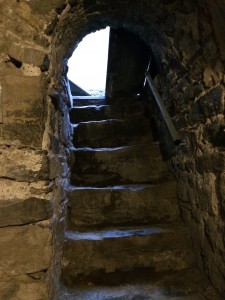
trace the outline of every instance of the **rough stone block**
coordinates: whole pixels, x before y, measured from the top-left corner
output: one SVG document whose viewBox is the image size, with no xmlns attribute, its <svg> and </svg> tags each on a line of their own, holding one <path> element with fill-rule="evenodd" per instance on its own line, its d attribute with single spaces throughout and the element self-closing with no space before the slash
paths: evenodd
<svg viewBox="0 0 225 300">
<path fill-rule="evenodd" d="M 84 0 L 83 3 L 85 12 L 91 13 L 92 12 L 96 11 L 97 7 L 96 9 L 97 2 L 96 4 L 96 0 L 92 1 L 94 0 Z"/>
<path fill-rule="evenodd" d="M 43 63 L 46 55 L 47 53 L 41 50 L 30 47 L 27 47 L 22 44 L 18 45 L 20 44 L 12 42 L 8 45 L 8 55 L 13 58 L 20 62 L 29 64 L 40 67 Z"/>
<path fill-rule="evenodd" d="M 53 9 L 57 9 L 55 8 L 60 7 L 65 4 L 65 0 L 50 0 L 46 1 L 44 0 L 40 0 L 38 1 L 29 1 L 29 4 L 33 12 L 38 14 L 43 15 L 50 13 L 50 11 Z"/>
<path fill-rule="evenodd" d="M 174 222 L 179 219 L 179 211 L 176 199 L 176 187 L 175 182 L 168 182 L 151 186 L 147 185 L 125 186 L 119 186 L 104 188 L 78 187 L 73 189 L 68 195 L 70 205 L 69 214 L 69 221 L 70 229 L 76 229 L 80 227 L 106 226 L 130 224 L 154 224 Z"/>
<path fill-rule="evenodd" d="M 47 284 L 45 281 L 36 279 L 32 279 L 31 277 L 27 276 L 15 276 L 13 277 L 8 277 L 0 279 L 0 299 L 9 300 L 49 300 L 48 295 Z"/>
<path fill-rule="evenodd" d="M 91 121 L 93 122 L 83 122 L 78 124 L 74 129 L 74 136 L 73 140 L 74 146 L 78 148 L 85 147 L 95 148 L 108 147 L 116 147 L 126 145 L 145 144 L 147 139 L 149 141 L 153 140 L 151 133 L 150 125 L 148 120 L 143 118 L 132 119 L 124 121 L 122 120 L 107 120 L 99 122 Z"/>
<path fill-rule="evenodd" d="M 63 279 L 69 284 L 75 281 L 97 273 L 112 273 L 118 271 L 129 271 L 138 268 L 148 268 L 155 272 L 160 272 L 172 270 L 175 271 L 185 269 L 193 263 L 193 258 L 188 251 L 188 240 L 183 239 L 186 237 L 185 231 L 176 229 L 176 232 L 167 228 L 139 228 L 134 229 L 130 228 L 105 230 L 85 233 L 73 232 L 67 232 L 63 250 L 62 270 L 63 274 Z"/>
<path fill-rule="evenodd" d="M 4 76 L 0 76 L 0 82 L 2 79 L 2 86 L 3 90 L 2 99 L 3 123 L 2 128 L 2 139 L 8 144 L 18 144 L 24 146 L 28 146 L 36 148 L 41 148 L 44 129 L 44 108 L 42 90 L 41 77 L 25 77 L 18 70 L 9 72 Z"/>
<path fill-rule="evenodd" d="M 0 279 L 8 276 L 13 276 L 39 272 L 45 270 L 50 266 L 50 262 L 52 254 L 51 240 L 52 238 L 51 230 L 47 221 L 43 221 L 34 225 L 14 226 L 10 227 L 0 228 L 0 246 L 1 244 L 0 253 L 1 260 L 0 267 Z"/>
<path fill-rule="evenodd" d="M 0 160 L 5 163 L 0 164 L 0 177 L 8 178 L 13 179 L 20 181 L 31 181 L 46 180 L 49 178 L 48 161 L 46 154 L 42 151 L 28 150 L 12 148 L 8 149 L 0 149 Z"/>
<path fill-rule="evenodd" d="M 22 119 L 33 121 L 36 121 L 36 119 L 39 119 L 39 121 L 43 120 L 43 112 L 44 108 L 43 101 L 40 99 L 34 99 L 36 98 L 30 99 L 24 99 L 21 101 L 16 101 L 18 100 L 12 98 L 12 100 L 10 101 L 5 101 L 3 105 L 3 115 L 4 123 L 11 123 L 16 120 L 18 123 L 18 119 L 22 124 Z"/>
<path fill-rule="evenodd" d="M 12 121 L 9 123 L 5 123 L 2 126 L 2 138 L 4 142 L 8 145 L 16 145 L 25 146 L 38 149 L 41 149 L 43 138 L 44 128 L 44 124 L 40 122 L 40 120 L 36 120 L 32 121 L 25 119 L 23 119 L 22 124 L 16 117 L 13 123 Z M 7 119 L 2 119 L 6 122 L 9 120 Z"/>
<path fill-rule="evenodd" d="M 201 97 L 193 104 L 189 114 L 188 117 L 190 125 L 191 124 L 201 121 L 205 120 L 207 117 L 211 117 L 223 112 L 224 106 L 224 90 L 222 87 L 218 86 L 209 91 L 207 94 L 202 97 Z"/>
<path fill-rule="evenodd" d="M 225 148 L 225 122 L 223 114 L 218 116 L 216 116 L 212 122 L 211 122 L 204 127 L 204 131 L 203 133 L 204 139 L 208 140 L 213 146 L 218 147 L 222 147 L 222 149 Z"/>
<path fill-rule="evenodd" d="M 69 170 L 67 161 L 66 157 L 59 155 L 53 155 L 55 156 L 50 156 L 50 164 L 49 162 L 50 170 L 50 178 L 53 179 L 58 178 L 56 177 L 61 177 L 68 178 L 69 176 Z"/>
<path fill-rule="evenodd" d="M 215 172 L 215 173 L 224 171 L 225 163 L 225 153 L 221 152 L 213 152 L 211 153 L 206 153 L 196 158 L 196 170 L 201 174 L 203 174 L 205 172 Z"/>
<path fill-rule="evenodd" d="M 182 115 L 184 116 L 177 116 L 175 120 L 173 119 L 175 126 L 177 129 L 184 128 L 188 126 L 188 121 L 186 115 Z"/>
<path fill-rule="evenodd" d="M 87 148 L 75 150 L 75 163 L 72 172 L 72 176 L 71 178 L 73 183 L 90 185 L 94 184 L 99 185 L 129 184 L 134 183 L 151 183 L 161 181 L 168 176 L 168 170 L 166 162 L 162 160 L 160 149 L 158 144 L 146 144 L 144 145 L 104 149 L 104 148 L 98 150 Z"/>
<path fill-rule="evenodd" d="M 205 213 L 210 215 L 217 216 L 219 211 L 219 205 L 217 197 L 216 188 L 216 177 L 214 174 L 210 173 L 204 173 L 203 175 L 199 176 L 198 177 L 196 184 L 195 195 L 196 201 L 196 205 L 198 205 L 198 209 L 202 212 L 200 213 Z M 193 209 L 197 206 L 193 205 Z"/>
<path fill-rule="evenodd" d="M 14 2 L 15 6 L 10 8 L 11 13 L 13 14 L 14 22 L 6 21 L 7 27 L 7 31 L 6 29 L 5 35 L 7 39 L 7 46 L 9 41 L 20 43 L 21 41 L 25 41 L 26 45 L 37 45 L 41 46 L 41 49 L 48 48 L 50 44 L 48 39 L 44 35 L 37 31 L 36 26 L 42 29 L 45 25 L 45 21 L 44 18 L 41 18 L 37 15 L 30 13 L 30 9 L 27 1 L 23 1 L 21 0 L 18 5 L 18 2 Z M 4 7 L 7 9 L 6 3 L 4 3 Z M 19 29 L 21 30 L 18 30 L 18 24 L 20 24 Z M 20 15 L 22 15 L 22 21 L 20 16 Z M 7 52 L 7 47 L 6 48 L 6 54 Z M 7 16 L 4 17 L 7 18 Z"/>
<path fill-rule="evenodd" d="M 100 105 L 78 106 L 76 106 L 76 100 L 74 100 L 74 107 L 70 111 L 70 117 L 71 123 L 75 123 L 93 121 L 99 121 L 109 119 L 126 119 L 143 116 L 143 107 L 140 103 L 136 103 L 132 105 L 108 105 L 110 104 Z"/>
<path fill-rule="evenodd" d="M 214 1 L 210 1 L 208 4 L 211 12 L 212 17 L 212 21 L 216 36 L 219 46 L 221 54 L 223 60 L 225 60 L 225 50 L 224 31 L 224 16 L 225 10 L 224 5 L 224 1 L 218 0 Z"/>
<path fill-rule="evenodd" d="M 71 7 L 74 7 L 78 5 L 78 0 L 68 0 L 68 5 L 69 3 Z"/>
<path fill-rule="evenodd" d="M 32 65 L 24 63 L 23 62 L 21 69 L 23 73 L 24 76 L 32 76 L 30 77 L 36 76 L 40 76 L 41 74 L 42 67 L 45 65 L 43 63 L 41 67 L 39 67 Z"/>
<path fill-rule="evenodd" d="M 52 19 L 48 25 L 45 31 L 45 32 L 47 35 L 51 35 L 53 32 L 59 20 L 58 16 L 54 16 L 56 17 Z M 65 7 L 60 8 L 56 9 L 56 10 L 59 14 L 63 9 Z"/>
<path fill-rule="evenodd" d="M 52 184 L 47 181 L 25 182 L 19 182 L 14 180 L 4 179 L 0 179 L 0 187 L 1 185 L 0 194 L 0 203 L 5 201 L 12 201 L 16 198 L 21 201 L 28 198 L 34 197 L 49 200 L 49 202 L 52 198 L 53 194 L 52 192 L 53 188 Z"/>
<path fill-rule="evenodd" d="M 37 100 L 42 101 L 43 97 L 42 92 L 42 76 L 23 76 L 22 72 L 17 70 L 11 70 L 13 71 L 7 73 L 7 75 L 4 75 L 0 74 L 0 81 L 2 81 L 2 86 L 3 92 L 2 97 L 3 105 L 7 103 L 9 105 L 16 102 L 17 104 L 21 103 L 21 106 L 24 106 L 23 102 L 29 100 L 30 102 L 34 101 L 35 104 Z"/>
<path fill-rule="evenodd" d="M 206 69 L 204 71 L 203 76 L 203 80 L 206 87 L 212 87 L 213 85 L 213 71 L 210 67 L 206 67 Z"/>
<path fill-rule="evenodd" d="M 225 212 L 225 172 L 223 172 L 222 174 L 221 172 L 220 183 L 220 195 L 222 202 L 223 211 Z"/>
<path fill-rule="evenodd" d="M 10 226 L 15 225 L 20 225 L 32 223 L 48 219 L 52 216 L 52 206 L 51 202 L 45 199 L 41 199 L 33 197 L 22 200 L 16 198 L 10 201 L 0 201 L 0 227 Z"/>
</svg>

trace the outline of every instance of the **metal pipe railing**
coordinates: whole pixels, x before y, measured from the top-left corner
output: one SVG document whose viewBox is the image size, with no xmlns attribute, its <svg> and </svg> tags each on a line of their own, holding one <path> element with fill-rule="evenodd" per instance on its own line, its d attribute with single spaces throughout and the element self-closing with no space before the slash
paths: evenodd
<svg viewBox="0 0 225 300">
<path fill-rule="evenodd" d="M 172 138 L 175 145 L 179 145 L 181 143 L 181 139 L 179 134 L 175 128 L 173 123 L 165 106 L 155 86 L 152 78 L 148 71 L 146 74 L 146 79 L 150 87 L 155 99 L 158 106 L 160 110 L 164 120 L 167 126 Z"/>
</svg>

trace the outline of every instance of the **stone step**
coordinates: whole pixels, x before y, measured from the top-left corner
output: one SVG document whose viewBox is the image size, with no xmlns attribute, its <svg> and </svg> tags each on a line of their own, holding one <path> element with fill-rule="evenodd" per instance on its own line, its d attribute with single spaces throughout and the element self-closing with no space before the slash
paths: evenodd
<svg viewBox="0 0 225 300">
<path fill-rule="evenodd" d="M 128 105 L 100 105 L 78 106 L 74 106 L 70 111 L 70 119 L 71 123 L 75 124 L 81 122 L 93 121 L 97 121 L 109 119 L 125 119 L 134 117 L 139 116 L 143 116 L 144 112 L 144 109 L 142 104 L 140 102 Z"/>
<path fill-rule="evenodd" d="M 103 105 L 114 104 L 117 106 L 127 106 L 132 105 L 136 103 L 141 103 L 141 97 L 139 96 L 127 96 L 117 97 L 116 99 L 108 98 L 105 96 L 73 96 L 72 98 L 73 102 L 73 106 L 79 106 L 98 105 Z"/>
<path fill-rule="evenodd" d="M 84 187 L 74 187 L 68 192 L 69 206 L 69 230 L 76 230 L 80 228 L 97 228 L 105 226 L 126 225 L 161 224 L 176 222 L 179 218 L 179 211 L 176 196 L 176 183 L 173 181 L 168 181 L 164 183 L 153 185 L 135 185 L 106 187 L 102 188 Z"/>
<path fill-rule="evenodd" d="M 142 145 L 113 148 L 106 148 L 92 149 L 90 148 L 74 149 L 75 162 L 72 168 L 71 181 L 72 185 L 94 185 L 101 186 L 138 183 L 152 183 L 164 180 L 168 175 L 167 163 L 163 161 L 160 152 L 159 144 L 155 143 Z"/>
<path fill-rule="evenodd" d="M 101 121 L 82 122 L 74 126 L 74 136 L 73 140 L 74 146 L 79 148 L 84 147 L 98 148 L 105 147 L 115 147 L 129 145 L 139 144 L 153 141 L 149 121 L 146 119 L 130 119 L 125 121 L 118 119 L 112 119 Z"/>
<path fill-rule="evenodd" d="M 196 269 L 191 268 L 183 271 L 161 273 L 157 276 L 152 277 L 152 273 L 141 270 L 132 274 L 122 273 L 110 277 L 106 275 L 102 279 L 103 282 L 98 283 L 90 281 L 78 284 L 71 288 L 63 287 L 60 292 L 59 300 L 137 300 L 204 300 L 208 299 L 213 300 L 221 300 L 224 298 L 219 296 L 206 278 Z"/>
<path fill-rule="evenodd" d="M 72 98 L 73 102 L 73 106 L 79 106 L 96 105 L 104 105 L 109 103 L 111 101 L 104 96 L 73 96 Z"/>
<path fill-rule="evenodd" d="M 183 270 L 191 266 L 194 260 L 193 253 L 189 251 L 189 245 L 190 241 L 186 234 L 185 230 L 180 228 L 157 227 L 151 228 L 145 227 L 106 229 L 100 231 L 84 232 L 67 231 L 63 248 L 62 261 L 62 278 L 64 283 L 69 286 L 70 284 L 87 278 L 96 277 L 96 274 L 106 274 L 110 273 L 134 271 L 139 268 L 151 270 L 153 273 L 162 272 Z"/>
</svg>

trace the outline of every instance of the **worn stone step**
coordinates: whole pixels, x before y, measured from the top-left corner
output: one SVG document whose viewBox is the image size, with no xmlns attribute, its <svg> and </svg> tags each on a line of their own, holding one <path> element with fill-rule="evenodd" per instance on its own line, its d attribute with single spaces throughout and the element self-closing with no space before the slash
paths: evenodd
<svg viewBox="0 0 225 300">
<path fill-rule="evenodd" d="M 101 186 L 121 184 L 140 183 L 150 183 L 162 181 L 164 179 L 168 176 L 168 172 L 167 163 L 162 158 L 160 151 L 159 144 L 155 143 L 142 145 L 113 148 L 104 148 L 94 149 L 88 148 L 76 149 L 74 150 L 75 162 L 72 168 L 71 183 L 75 185 L 94 185 Z"/>
<path fill-rule="evenodd" d="M 69 285 L 73 282 L 79 281 L 83 278 L 95 276 L 100 273 L 104 276 L 103 274 L 126 271 L 134 271 L 139 268 L 144 268 L 152 270 L 152 272 L 156 272 L 176 271 L 185 269 L 192 265 L 194 259 L 193 254 L 189 250 L 189 241 L 184 229 L 179 228 L 157 227 L 152 228 L 146 227 L 140 227 L 133 228 L 105 229 L 100 231 L 84 232 L 78 232 L 70 231 L 66 232 L 65 240 L 63 248 L 62 261 L 62 277 L 65 284 Z"/>
<path fill-rule="evenodd" d="M 80 106 L 97 105 L 101 105 L 114 104 L 117 106 L 127 106 L 131 105 L 135 103 L 141 103 L 141 97 L 139 96 L 125 96 L 117 97 L 116 99 L 108 98 L 105 96 L 73 96 L 72 98 L 73 102 L 73 106 Z"/>
<path fill-rule="evenodd" d="M 105 226 L 122 225 L 132 225 L 170 223 L 179 220 L 179 211 L 176 196 L 176 183 L 173 181 L 168 181 L 164 183 L 153 185 L 135 185 L 106 187 L 102 188 L 84 187 L 74 187 L 68 192 L 69 206 L 69 229 L 74 230 L 81 228 L 97 228 Z"/>
<path fill-rule="evenodd" d="M 224 298 L 219 296 L 205 276 L 204 276 L 196 269 L 191 268 L 183 271 L 161 273 L 156 276 L 156 274 L 152 275 L 152 271 L 144 271 L 142 270 L 131 273 L 121 273 L 111 276 L 105 275 L 101 279 L 101 281 L 96 284 L 96 280 L 77 284 L 70 288 L 63 286 L 60 292 L 59 300 L 140 300 L 204 300 L 208 299 L 213 300 L 221 300 Z"/>
<path fill-rule="evenodd" d="M 96 105 L 104 105 L 109 103 L 111 101 L 104 96 L 73 96 L 72 98 L 73 102 L 73 106 L 79 106 Z"/>
<path fill-rule="evenodd" d="M 142 119 L 138 118 L 139 119 L 130 119 L 125 121 L 118 119 L 112 119 L 101 121 L 82 122 L 74 126 L 74 136 L 73 140 L 74 146 L 79 148 L 84 147 L 98 148 L 105 147 L 114 147 L 130 145 L 145 143 L 153 141 L 150 125 L 148 120 L 143 118 Z"/>
<path fill-rule="evenodd" d="M 97 121 L 109 119 L 125 119 L 134 117 L 139 116 L 143 116 L 144 112 L 144 109 L 142 104 L 140 102 L 128 105 L 114 105 L 116 104 L 108 105 L 100 105 L 78 106 L 74 106 L 70 111 L 70 119 L 71 123 L 75 124 L 81 122 L 93 121 Z"/>
</svg>

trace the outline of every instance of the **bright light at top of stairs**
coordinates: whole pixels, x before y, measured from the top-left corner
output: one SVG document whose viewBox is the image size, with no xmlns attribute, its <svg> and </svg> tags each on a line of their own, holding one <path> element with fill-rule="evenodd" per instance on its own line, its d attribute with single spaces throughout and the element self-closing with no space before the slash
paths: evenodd
<svg viewBox="0 0 225 300">
<path fill-rule="evenodd" d="M 68 62 L 69 71 L 68 72 L 68 78 L 83 89 L 92 94 L 91 90 L 103 90 L 105 91 L 108 54 L 109 34 L 110 28 L 108 27 L 104 29 L 88 35 L 83 39 L 75 50 Z"/>
</svg>

